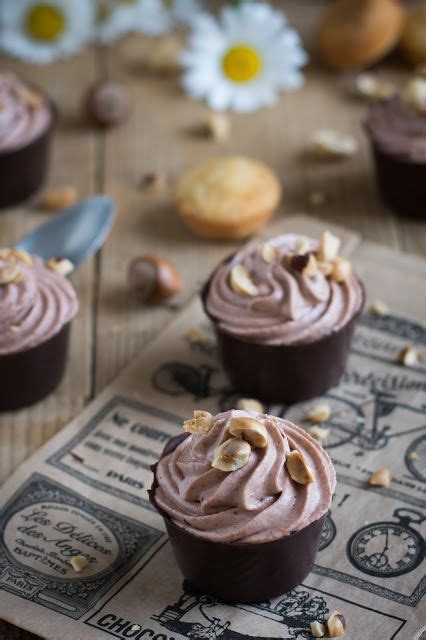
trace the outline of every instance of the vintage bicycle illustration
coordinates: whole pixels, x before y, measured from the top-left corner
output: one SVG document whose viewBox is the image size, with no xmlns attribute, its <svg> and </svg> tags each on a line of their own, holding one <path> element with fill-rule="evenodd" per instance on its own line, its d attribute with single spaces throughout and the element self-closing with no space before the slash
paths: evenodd
<svg viewBox="0 0 426 640">
<path fill-rule="evenodd" d="M 327 422 L 321 425 L 330 430 L 324 445 L 328 450 L 349 443 L 357 449 L 356 455 L 362 455 L 367 451 L 385 448 L 393 440 L 412 434 L 424 434 L 411 443 L 404 455 L 405 464 L 409 472 L 419 481 L 426 482 L 426 410 L 424 406 L 417 408 L 398 401 L 394 394 L 381 392 L 371 388 L 367 398 L 356 401 L 335 393 L 326 394 L 323 398 L 330 406 L 331 416 Z M 220 411 L 234 407 L 240 395 L 229 386 L 220 382 L 220 369 L 207 364 L 195 365 L 179 362 L 166 362 L 153 375 L 152 384 L 159 391 L 171 396 L 190 395 L 195 403 L 208 398 L 216 397 Z M 292 421 L 303 427 L 311 426 L 306 418 L 307 410 L 307 402 L 294 405 L 265 406 L 265 411 Z M 393 430 L 388 418 L 398 425 L 398 430 Z M 219 378 L 219 382 L 215 383 L 215 378 Z"/>
</svg>

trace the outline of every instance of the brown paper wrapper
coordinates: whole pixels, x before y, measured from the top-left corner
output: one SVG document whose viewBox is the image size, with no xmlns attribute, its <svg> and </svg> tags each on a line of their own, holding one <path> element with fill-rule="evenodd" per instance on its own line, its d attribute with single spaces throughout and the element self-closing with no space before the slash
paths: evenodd
<svg viewBox="0 0 426 640">
<path fill-rule="evenodd" d="M 423 261 L 362 242 L 349 232 L 326 225 L 345 238 L 345 248 L 367 289 L 368 306 L 379 297 L 391 307 L 391 315 L 379 318 L 364 313 L 357 326 L 346 370 L 340 384 L 323 397 L 332 410 L 326 447 L 336 467 L 338 482 L 330 513 L 326 516 L 314 565 L 302 583 L 281 596 L 250 603 L 230 603 L 198 591 L 181 576 L 162 518 L 151 506 L 147 492 L 152 482 L 151 465 L 155 463 L 169 438 L 182 432 L 182 422 L 198 407 L 215 413 L 234 405 L 239 396 L 221 371 L 215 340 L 197 299 L 90 406 L 16 471 L 0 492 L 0 617 L 51 640 L 67 636 L 89 640 L 116 638 L 171 640 L 211 638 L 226 640 L 310 638 L 310 622 L 326 620 L 332 611 L 339 610 L 348 621 L 344 640 L 419 640 L 426 621 L 422 598 L 424 591 L 423 541 L 425 521 L 425 418 L 426 367 L 423 360 L 407 368 L 395 362 L 397 352 L 410 342 L 422 353 L 426 351 L 424 286 L 426 267 Z M 271 234 L 296 231 L 317 237 L 325 225 L 299 216 L 281 223 Z M 308 427 L 305 419 L 310 403 L 267 405 L 264 410 Z M 393 478 L 389 487 L 374 487 L 367 484 L 372 471 L 382 467 L 389 467 Z M 70 556 L 83 553 L 90 563 L 79 575 L 71 567 Z M 194 340 L 194 329 L 205 335 Z"/>
</svg>

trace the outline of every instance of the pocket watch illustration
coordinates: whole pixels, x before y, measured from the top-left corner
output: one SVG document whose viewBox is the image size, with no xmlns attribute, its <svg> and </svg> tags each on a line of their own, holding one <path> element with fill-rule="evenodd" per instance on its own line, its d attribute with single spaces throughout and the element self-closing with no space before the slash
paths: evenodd
<svg viewBox="0 0 426 640">
<path fill-rule="evenodd" d="M 408 573 L 417 567 L 423 560 L 425 548 L 423 537 L 411 524 L 421 524 L 425 519 L 422 514 L 413 509 L 405 508 L 394 509 L 393 516 L 397 521 L 377 522 L 366 525 L 353 534 L 347 545 L 347 554 L 350 561 L 357 569 L 369 575 L 383 578 L 394 577 Z"/>
</svg>

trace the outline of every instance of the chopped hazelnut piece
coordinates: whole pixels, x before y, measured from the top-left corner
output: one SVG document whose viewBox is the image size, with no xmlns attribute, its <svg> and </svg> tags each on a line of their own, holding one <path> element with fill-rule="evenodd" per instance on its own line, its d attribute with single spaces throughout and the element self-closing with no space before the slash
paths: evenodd
<svg viewBox="0 0 426 640">
<path fill-rule="evenodd" d="M 405 102 L 421 113 L 426 113 L 426 78 L 417 77 L 410 80 L 407 84 L 403 92 L 403 98 Z"/>
<path fill-rule="evenodd" d="M 332 271 L 330 275 L 331 280 L 336 282 L 341 283 L 345 282 L 352 274 L 352 268 L 351 264 L 347 259 L 341 258 L 336 258 L 332 264 Z"/>
<path fill-rule="evenodd" d="M 401 350 L 397 355 L 397 361 L 401 364 L 405 366 L 415 366 L 418 362 L 418 354 L 416 350 L 412 347 L 408 345 Z"/>
<path fill-rule="evenodd" d="M 141 626 L 137 624 L 133 624 L 130 628 L 131 631 L 139 631 L 143 628 Z"/>
<path fill-rule="evenodd" d="M 12 262 L 8 262 L 0 260 L 0 286 L 14 283 L 18 282 L 21 276 L 21 271 L 18 263 Z"/>
<path fill-rule="evenodd" d="M 316 425 L 307 429 L 308 432 L 312 437 L 320 442 L 325 442 L 329 434 L 330 430 L 326 428 L 322 428 Z"/>
<path fill-rule="evenodd" d="M 369 484 L 374 486 L 378 486 L 389 487 L 391 482 L 391 474 L 389 468 L 382 468 L 373 472 L 369 480 Z"/>
<path fill-rule="evenodd" d="M 321 261 L 317 261 L 318 270 L 322 273 L 327 277 L 330 276 L 333 270 L 333 266 L 332 263 L 328 262 Z"/>
<path fill-rule="evenodd" d="M 164 192 L 167 186 L 166 182 L 166 178 L 164 174 L 158 172 L 152 171 L 153 172 L 148 172 L 141 177 L 140 185 L 145 192 L 152 194 L 160 194 Z"/>
<path fill-rule="evenodd" d="M 362 73 L 356 79 L 356 88 L 357 92 L 360 96 L 372 101 L 377 100 L 383 100 L 391 98 L 396 92 L 396 88 L 394 84 L 388 81 L 378 78 L 371 74 L 367 73 Z"/>
<path fill-rule="evenodd" d="M 312 474 L 311 470 L 305 461 L 301 453 L 297 450 L 294 450 L 286 455 L 286 460 L 285 464 L 291 478 L 296 482 L 303 485 L 309 484 L 314 482 L 314 478 Z"/>
<path fill-rule="evenodd" d="M 320 245 L 317 254 L 318 261 L 331 262 L 338 256 L 341 244 L 341 239 L 327 230 L 322 233 L 320 240 Z"/>
<path fill-rule="evenodd" d="M 337 611 L 333 611 L 328 619 L 326 624 L 329 637 L 338 637 L 343 635 L 346 627 L 345 617 Z"/>
<path fill-rule="evenodd" d="M 218 141 L 221 142 L 227 141 L 229 139 L 231 130 L 231 123 L 229 117 L 222 113 L 210 112 L 206 117 L 204 121 L 204 126 L 209 136 Z"/>
<path fill-rule="evenodd" d="M 54 188 L 45 192 L 41 200 L 41 204 L 43 208 L 49 211 L 57 211 L 75 204 L 78 198 L 77 191 L 74 186 L 66 186 L 62 187 Z"/>
<path fill-rule="evenodd" d="M 247 417 L 233 417 L 230 422 L 229 433 L 234 436 L 241 437 L 254 447 L 257 448 L 263 448 L 267 446 L 268 438 L 268 434 L 264 425 L 259 421 L 253 418 Z"/>
<path fill-rule="evenodd" d="M 208 336 L 200 330 L 196 328 L 191 328 L 186 332 L 185 336 L 188 341 L 192 344 L 202 344 L 207 342 L 208 340 Z"/>
<path fill-rule="evenodd" d="M 37 108 L 43 103 L 43 99 L 41 95 L 33 90 L 26 86 L 20 86 L 19 92 L 23 100 L 32 108 Z"/>
<path fill-rule="evenodd" d="M 303 254 L 308 253 L 310 248 L 310 243 L 308 238 L 304 236 L 301 236 L 297 238 L 295 245 L 295 249 L 296 253 L 300 255 Z"/>
<path fill-rule="evenodd" d="M 358 144 L 356 140 L 353 136 L 332 130 L 325 129 L 321 129 L 314 132 L 311 139 L 312 147 L 313 149 L 318 155 L 326 157 L 346 157 L 354 155 L 358 149 Z"/>
<path fill-rule="evenodd" d="M 415 461 L 419 459 L 419 456 L 417 452 L 413 451 L 408 454 L 408 459 L 412 461 Z"/>
<path fill-rule="evenodd" d="M 160 38 L 156 38 L 155 43 L 149 50 L 144 62 L 148 71 L 161 76 L 171 76 L 179 73 L 181 69 L 179 59 L 184 47 L 183 39 L 174 34 Z"/>
<path fill-rule="evenodd" d="M 262 257 L 264 261 L 270 264 L 274 262 L 276 260 L 277 256 L 277 252 L 275 248 L 271 245 L 269 243 L 265 242 L 262 247 Z"/>
<path fill-rule="evenodd" d="M 209 431 L 212 425 L 213 419 L 212 414 L 206 411 L 200 410 L 194 410 L 194 416 L 192 419 L 184 421 L 183 427 L 185 431 L 193 434 L 197 434 L 206 435 Z"/>
<path fill-rule="evenodd" d="M 82 571 L 89 563 L 86 557 L 82 555 L 78 555 L 71 558 L 70 561 L 72 568 L 78 573 Z"/>
<path fill-rule="evenodd" d="M 255 399 L 247 398 L 240 398 L 237 402 L 236 407 L 237 409 L 247 411 L 252 411 L 260 413 L 264 413 L 264 408 L 261 402 Z"/>
<path fill-rule="evenodd" d="M 27 266 L 31 267 L 35 264 L 30 254 L 23 250 L 15 250 L 14 253 L 17 259 L 26 264 Z"/>
<path fill-rule="evenodd" d="M 232 268 L 230 277 L 231 285 L 235 292 L 243 295 L 252 296 L 256 296 L 258 293 L 258 289 L 251 279 L 250 275 L 247 269 L 241 264 L 237 264 Z"/>
<path fill-rule="evenodd" d="M 249 460 L 251 449 L 250 445 L 247 441 L 237 438 L 231 438 L 221 444 L 216 451 L 212 463 L 212 467 L 222 471 L 228 472 L 237 470 L 245 466 Z"/>
<path fill-rule="evenodd" d="M 310 409 L 307 414 L 307 418 L 310 422 L 315 423 L 321 423 L 326 421 L 330 418 L 331 412 L 330 406 L 326 403 L 321 403 L 317 405 Z"/>
<path fill-rule="evenodd" d="M 48 268 L 63 276 L 66 276 L 73 272 L 74 268 L 73 263 L 69 259 L 65 258 L 51 258 L 46 263 Z"/>
<path fill-rule="evenodd" d="M 293 269 L 299 273 L 304 276 L 311 277 L 317 275 L 318 271 L 317 261 L 315 257 L 312 253 L 307 253 L 300 255 L 295 255 L 291 256 L 290 261 L 290 265 Z"/>
<path fill-rule="evenodd" d="M 376 316 L 384 316 L 389 315 L 390 310 L 387 304 L 382 301 L 378 300 L 376 301 L 375 301 L 371 308 L 371 313 Z"/>
<path fill-rule="evenodd" d="M 325 634 L 325 625 L 317 621 L 315 621 L 310 624 L 311 633 L 314 638 L 323 638 Z"/>
</svg>

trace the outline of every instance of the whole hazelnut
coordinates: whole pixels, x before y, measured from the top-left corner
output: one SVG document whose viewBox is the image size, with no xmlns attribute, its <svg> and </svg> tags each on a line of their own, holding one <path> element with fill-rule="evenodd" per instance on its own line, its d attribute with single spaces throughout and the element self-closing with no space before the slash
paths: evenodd
<svg viewBox="0 0 426 640">
<path fill-rule="evenodd" d="M 126 86 L 116 81 L 98 81 L 89 88 L 84 98 L 83 105 L 83 112 L 86 118 L 93 124 L 97 126 L 106 128 L 118 126 L 124 122 L 130 115 L 132 104 L 130 94 Z"/>
<path fill-rule="evenodd" d="M 147 255 L 134 258 L 129 264 L 128 273 L 128 280 L 131 287 L 142 302 L 153 304 L 161 303 L 179 292 L 182 288 L 182 279 L 176 267 L 168 260 L 160 257 Z"/>
</svg>

